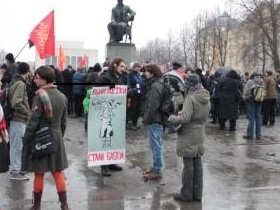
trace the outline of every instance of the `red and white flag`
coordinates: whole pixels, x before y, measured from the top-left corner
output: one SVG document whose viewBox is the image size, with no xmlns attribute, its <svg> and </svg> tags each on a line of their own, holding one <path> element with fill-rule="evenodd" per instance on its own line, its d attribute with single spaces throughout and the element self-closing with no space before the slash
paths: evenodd
<svg viewBox="0 0 280 210">
<path fill-rule="evenodd" d="M 54 11 L 51 12 L 51 13 L 46 16 L 43 20 L 38 23 L 32 31 L 29 36 L 29 45 L 31 48 L 34 44 L 41 59 L 47 58 L 47 57 L 55 55 L 55 46 L 54 25 Z"/>
<path fill-rule="evenodd" d="M 79 68 L 83 68 L 87 66 L 87 59 L 85 55 L 80 61 L 78 66 Z"/>
</svg>

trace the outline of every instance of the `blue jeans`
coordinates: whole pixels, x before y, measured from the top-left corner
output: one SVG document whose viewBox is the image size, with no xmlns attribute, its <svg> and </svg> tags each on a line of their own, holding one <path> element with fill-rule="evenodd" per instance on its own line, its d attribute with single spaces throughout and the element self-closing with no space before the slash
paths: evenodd
<svg viewBox="0 0 280 210">
<path fill-rule="evenodd" d="M 10 143 L 10 172 L 17 173 L 19 173 L 21 170 L 21 166 L 22 150 L 22 146 L 23 146 L 22 142 L 23 140 L 22 139 L 24 135 L 26 127 L 26 124 L 20 122 L 12 121 L 10 123 L 9 133 Z"/>
<path fill-rule="evenodd" d="M 247 118 L 249 122 L 248 121 L 247 132 L 247 136 L 253 138 L 254 136 L 254 130 L 255 132 L 256 137 L 261 137 L 261 127 L 262 123 L 261 116 L 261 103 L 249 102 L 247 102 L 246 105 Z"/>
<path fill-rule="evenodd" d="M 148 125 L 148 133 L 150 142 L 150 146 L 152 151 L 153 159 L 153 168 L 156 172 L 161 173 L 162 168 L 163 164 L 163 145 L 162 147 L 163 140 L 162 136 L 163 132 L 163 127 L 162 125 L 157 123 L 153 123 L 153 124 Z"/>
</svg>

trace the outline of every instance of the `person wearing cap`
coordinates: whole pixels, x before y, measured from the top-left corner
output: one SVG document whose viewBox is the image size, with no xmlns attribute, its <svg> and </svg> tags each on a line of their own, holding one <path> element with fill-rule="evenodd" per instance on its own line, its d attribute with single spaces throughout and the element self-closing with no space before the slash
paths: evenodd
<svg viewBox="0 0 280 210">
<path fill-rule="evenodd" d="M 173 62 L 172 65 L 172 69 L 173 69 L 180 75 L 183 80 L 185 80 L 186 76 L 186 75 L 183 69 L 182 70 L 182 65 L 178 62 Z"/>
<path fill-rule="evenodd" d="M 182 110 L 176 115 L 172 115 L 167 119 L 176 125 L 183 125 L 181 133 L 178 137 L 177 148 L 177 156 L 182 157 L 184 166 L 182 174 L 182 186 L 180 192 L 173 195 L 175 200 L 188 202 L 195 201 L 201 201 L 202 197 L 203 183 L 203 171 L 201 159 L 204 153 L 205 129 L 205 122 L 209 114 L 210 106 L 210 96 L 208 91 L 203 87 L 197 74 L 193 73 L 188 76 L 185 81 L 186 87 L 186 98 L 185 98 Z"/>
<path fill-rule="evenodd" d="M 248 122 L 247 130 L 246 135 L 243 135 L 243 138 L 249 140 L 253 140 L 254 136 L 254 132 L 257 140 L 261 139 L 261 127 L 262 123 L 261 114 L 262 102 L 256 102 L 251 99 L 251 90 L 257 85 L 264 86 L 264 82 L 262 76 L 262 74 L 258 71 L 253 71 L 250 76 L 248 81 L 245 84 L 243 90 L 243 98 L 246 104 L 246 111 Z"/>
<path fill-rule="evenodd" d="M 21 170 L 22 161 L 21 156 L 22 158 L 22 150 L 23 142 L 22 138 L 24 135 L 30 113 L 30 110 L 26 86 L 30 71 L 30 67 L 26 62 L 21 62 L 18 66 L 18 73 L 13 76 L 9 86 L 9 98 L 12 110 L 13 110 L 13 116 L 11 120 L 9 129 L 10 141 L 10 179 L 15 180 L 27 180 L 30 178 L 24 174 Z"/>
<path fill-rule="evenodd" d="M 5 57 L 7 67 L 6 71 L 5 71 L 2 79 L 3 87 L 7 86 L 10 83 L 13 76 L 14 75 L 17 73 L 17 64 L 15 62 L 14 55 L 12 53 L 8 53 Z"/>
</svg>

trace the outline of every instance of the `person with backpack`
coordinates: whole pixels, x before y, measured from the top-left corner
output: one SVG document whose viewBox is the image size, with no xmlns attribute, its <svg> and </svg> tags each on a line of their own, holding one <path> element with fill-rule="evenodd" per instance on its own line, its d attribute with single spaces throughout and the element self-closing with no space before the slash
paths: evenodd
<svg viewBox="0 0 280 210">
<path fill-rule="evenodd" d="M 162 104 L 161 98 L 164 93 L 164 85 L 162 82 L 162 72 L 159 66 L 155 64 L 148 64 L 145 68 L 145 73 L 147 81 L 147 98 L 145 112 L 143 118 L 143 123 L 148 126 L 148 134 L 151 148 L 153 156 L 153 161 L 152 168 L 144 172 L 143 177 L 150 180 L 157 180 L 162 178 L 163 156 L 163 138 L 162 140 L 163 132 L 163 126 L 162 115 L 159 110 Z"/>
<path fill-rule="evenodd" d="M 183 159 L 184 166 L 182 174 L 182 186 L 180 192 L 173 195 L 174 199 L 180 201 L 188 202 L 195 201 L 201 201 L 202 197 L 203 183 L 203 171 L 201 159 L 204 153 L 205 129 L 205 122 L 208 117 L 210 109 L 210 95 L 208 91 L 203 86 L 198 75 L 194 73 L 188 76 L 185 81 L 186 87 L 186 97 L 183 106 L 182 111 L 177 114 L 179 115 L 172 115 L 167 119 L 176 125 L 183 125 L 183 129 L 182 129 L 178 138 L 177 147 L 177 155 Z"/>
<path fill-rule="evenodd" d="M 246 135 L 243 135 L 243 138 L 249 140 L 253 140 L 254 138 L 254 133 L 255 135 L 257 140 L 261 139 L 261 129 L 262 121 L 261 117 L 262 99 L 264 94 L 265 89 L 265 85 L 261 73 L 257 71 L 253 71 L 249 79 L 244 86 L 243 93 L 243 98 L 246 104 L 246 111 L 248 122 L 247 130 Z M 259 90 L 259 93 L 257 94 L 256 90 Z"/>
</svg>

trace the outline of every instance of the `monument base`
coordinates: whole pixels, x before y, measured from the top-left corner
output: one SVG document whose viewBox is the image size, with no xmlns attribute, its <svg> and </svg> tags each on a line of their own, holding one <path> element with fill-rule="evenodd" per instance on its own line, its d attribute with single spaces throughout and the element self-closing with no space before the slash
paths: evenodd
<svg viewBox="0 0 280 210">
<path fill-rule="evenodd" d="M 115 43 L 111 42 L 106 44 L 106 57 L 107 57 L 111 60 L 118 57 L 118 58 L 122 58 L 126 61 L 126 65 L 129 67 L 130 64 L 136 60 L 136 49 L 135 44 L 129 43 Z"/>
</svg>

